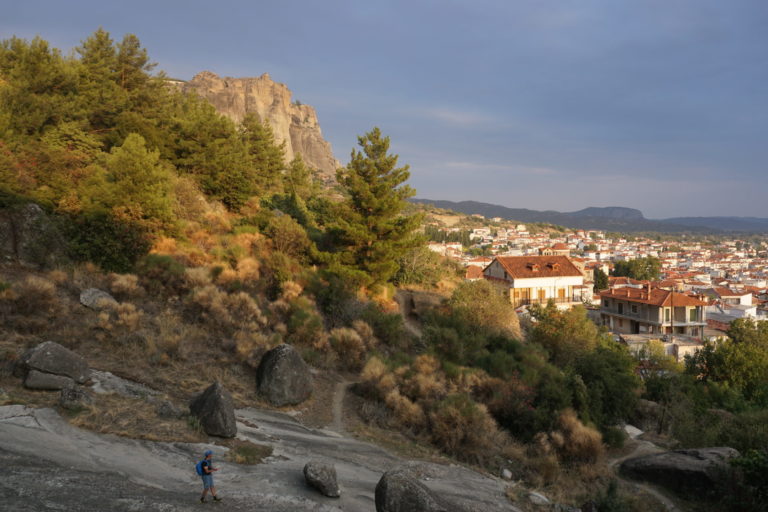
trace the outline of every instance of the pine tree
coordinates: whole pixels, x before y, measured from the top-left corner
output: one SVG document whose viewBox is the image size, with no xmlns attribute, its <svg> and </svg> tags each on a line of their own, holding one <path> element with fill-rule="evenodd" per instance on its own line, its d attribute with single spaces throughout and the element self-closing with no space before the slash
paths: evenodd
<svg viewBox="0 0 768 512">
<path fill-rule="evenodd" d="M 361 151 L 352 150 L 350 164 L 337 171 L 337 178 L 346 197 L 340 207 L 334 230 L 341 250 L 340 263 L 345 266 L 364 273 L 370 282 L 362 284 L 384 284 L 392 278 L 399 268 L 397 261 L 410 248 L 419 243 L 412 233 L 421 221 L 420 215 L 405 215 L 406 199 L 415 195 L 415 191 L 404 183 L 410 176 L 407 166 L 397 168 L 398 155 L 388 155 L 390 139 L 383 136 L 377 127 L 358 139 Z"/>
<path fill-rule="evenodd" d="M 240 129 L 241 135 L 251 159 L 256 187 L 261 196 L 265 196 L 280 192 L 282 188 L 282 176 L 284 168 L 285 152 L 285 142 L 277 144 L 272 130 L 267 122 L 262 122 L 256 114 L 248 113 L 243 120 Z"/>
</svg>

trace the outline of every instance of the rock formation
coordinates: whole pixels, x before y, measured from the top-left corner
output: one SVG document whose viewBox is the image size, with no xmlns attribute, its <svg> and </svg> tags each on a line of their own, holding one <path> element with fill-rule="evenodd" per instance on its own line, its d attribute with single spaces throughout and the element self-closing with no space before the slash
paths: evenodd
<svg viewBox="0 0 768 512">
<path fill-rule="evenodd" d="M 24 386 L 33 389 L 43 389 L 56 390 L 63 389 L 76 383 L 83 384 L 90 378 L 90 371 L 86 361 L 79 355 L 52 341 L 46 341 L 29 350 L 21 357 L 17 366 L 17 374 L 25 379 Z"/>
<path fill-rule="evenodd" d="M 48 268 L 67 263 L 66 243 L 59 228 L 43 210 L 40 206 L 30 203 L 0 208 L 0 260 L 16 262 L 26 266 Z"/>
<path fill-rule="evenodd" d="M 99 311 L 110 308 L 117 305 L 117 301 L 109 294 L 96 288 L 89 288 L 82 291 L 80 295 L 80 301 L 82 305 L 94 310 Z"/>
<path fill-rule="evenodd" d="M 222 387 L 220 383 L 216 381 L 192 401 L 190 405 L 190 412 L 198 418 L 205 432 L 209 435 L 227 438 L 234 437 L 237 433 L 237 429 L 233 401 L 229 392 Z"/>
<path fill-rule="evenodd" d="M 725 447 L 714 447 L 711 448 L 679 450 L 627 459 L 621 465 L 620 469 L 623 474 L 629 477 L 652 482 L 684 495 L 698 495 L 712 491 L 720 480 L 726 475 L 729 468 L 729 459 L 739 456 L 739 452 L 733 448 Z"/>
<path fill-rule="evenodd" d="M 221 113 L 229 117 L 239 124 L 248 113 L 257 113 L 262 121 L 268 121 L 278 142 L 285 142 L 286 155 L 287 161 L 291 161 L 299 152 L 308 166 L 318 170 L 321 178 L 327 181 L 333 181 L 336 170 L 341 164 L 334 158 L 330 144 L 323 138 L 314 107 L 291 101 L 291 91 L 283 84 L 274 82 L 267 73 L 255 78 L 241 78 L 221 77 L 209 71 L 203 71 L 181 86 L 183 91 L 196 93 L 205 98 Z"/>
<path fill-rule="evenodd" d="M 306 482 L 311 486 L 319 490 L 324 495 L 330 497 L 339 497 L 341 493 L 337 481 L 337 476 L 335 468 L 332 464 L 328 464 L 317 461 L 310 461 L 305 466 L 303 470 Z"/>
<path fill-rule="evenodd" d="M 443 502 L 431 491 L 419 481 L 415 475 L 404 469 L 398 468 L 383 474 L 375 489 L 375 503 L 377 512 L 408 512 L 412 511 L 435 512 L 452 512 L 456 509 Z"/>
<path fill-rule="evenodd" d="M 263 396 L 273 405 L 277 406 L 296 405 L 308 399 L 312 392 L 313 381 L 309 368 L 292 346 L 284 344 L 276 347 L 265 354 L 262 359 L 257 370 L 256 380 L 258 392 Z"/>
</svg>

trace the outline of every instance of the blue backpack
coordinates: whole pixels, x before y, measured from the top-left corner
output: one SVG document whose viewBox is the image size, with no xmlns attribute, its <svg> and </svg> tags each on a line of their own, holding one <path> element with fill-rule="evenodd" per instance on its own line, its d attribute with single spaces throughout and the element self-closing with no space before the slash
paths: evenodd
<svg viewBox="0 0 768 512">
<path fill-rule="evenodd" d="M 204 460 L 198 461 L 195 466 L 195 469 L 197 473 L 199 476 L 203 476 L 204 472 L 203 473 L 202 463 L 205 461 Z"/>
</svg>

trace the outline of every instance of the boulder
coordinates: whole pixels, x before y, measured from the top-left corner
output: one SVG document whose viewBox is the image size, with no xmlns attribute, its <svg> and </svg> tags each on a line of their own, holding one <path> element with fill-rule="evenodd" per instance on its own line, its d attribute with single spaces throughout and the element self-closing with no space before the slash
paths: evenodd
<svg viewBox="0 0 768 512">
<path fill-rule="evenodd" d="M 70 377 L 41 372 L 36 370 L 29 370 L 24 381 L 24 386 L 29 389 L 44 390 L 62 390 L 66 388 L 74 386 L 74 381 Z"/>
<path fill-rule="evenodd" d="M 655 483 L 680 494 L 693 496 L 710 492 L 729 470 L 729 459 L 739 456 L 739 452 L 733 448 L 725 447 L 714 447 L 712 448 L 678 450 L 627 459 L 621 465 L 620 470 L 622 474 L 628 477 Z"/>
<path fill-rule="evenodd" d="M 80 300 L 81 304 L 91 309 L 98 311 L 110 308 L 117 305 L 117 301 L 108 293 L 96 288 L 89 288 L 82 291 L 80 295 Z"/>
<path fill-rule="evenodd" d="M 405 469 L 400 468 L 384 472 L 375 489 L 375 503 L 377 512 L 452 512 L 456 509 L 444 502 L 417 479 L 415 475 Z"/>
<path fill-rule="evenodd" d="M 90 371 L 86 362 L 81 356 L 52 341 L 46 341 L 34 347 L 23 354 L 18 363 L 18 368 L 25 374 L 33 370 L 44 373 L 68 377 L 80 384 L 84 383 L 90 378 Z"/>
<path fill-rule="evenodd" d="M 166 419 L 177 419 L 183 416 L 183 412 L 171 402 L 167 400 L 164 400 L 159 402 L 156 408 L 156 413 L 159 418 Z"/>
<path fill-rule="evenodd" d="M 650 432 L 658 434 L 663 434 L 668 432 L 670 426 L 668 417 L 664 413 L 663 406 L 656 402 L 643 399 L 639 399 L 634 412 L 630 419 L 630 423 L 644 432 Z"/>
<path fill-rule="evenodd" d="M 310 461 L 305 466 L 303 470 L 306 482 L 311 486 L 319 490 L 324 495 L 330 497 L 340 497 L 340 490 L 337 481 L 337 477 L 335 468 L 332 464 L 328 464 L 317 461 Z"/>
<path fill-rule="evenodd" d="M 51 268 L 69 263 L 67 255 L 67 243 L 57 222 L 53 219 L 38 205 L 31 203 L 24 204 L 20 203 L 0 209 L 0 259 L 19 263 L 26 266 L 41 268 Z"/>
<path fill-rule="evenodd" d="M 313 382 L 310 369 L 293 347 L 286 344 L 282 344 L 266 353 L 262 358 L 256 372 L 257 391 L 273 405 L 277 406 L 296 405 L 311 397 Z"/>
<path fill-rule="evenodd" d="M 237 430 L 233 402 L 231 395 L 217 380 L 190 403 L 190 410 L 193 415 L 197 417 L 206 433 L 210 435 L 221 437 L 230 438 L 236 436 Z"/>
<path fill-rule="evenodd" d="M 92 404 L 93 402 L 92 394 L 81 387 L 73 385 L 62 389 L 59 400 L 59 404 L 62 408 L 70 410 L 77 410 Z"/>
</svg>

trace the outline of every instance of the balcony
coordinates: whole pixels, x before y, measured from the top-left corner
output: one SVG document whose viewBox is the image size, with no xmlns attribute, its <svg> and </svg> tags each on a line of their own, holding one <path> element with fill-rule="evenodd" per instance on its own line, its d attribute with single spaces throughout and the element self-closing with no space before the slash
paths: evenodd
<svg viewBox="0 0 768 512">
<path fill-rule="evenodd" d="M 516 307 L 527 305 L 535 304 L 546 305 L 551 301 L 555 304 L 565 304 L 582 303 L 581 296 L 574 296 L 571 298 L 555 298 L 533 299 L 524 298 L 518 299 L 513 299 L 513 305 Z"/>
</svg>

